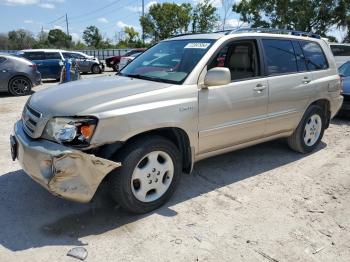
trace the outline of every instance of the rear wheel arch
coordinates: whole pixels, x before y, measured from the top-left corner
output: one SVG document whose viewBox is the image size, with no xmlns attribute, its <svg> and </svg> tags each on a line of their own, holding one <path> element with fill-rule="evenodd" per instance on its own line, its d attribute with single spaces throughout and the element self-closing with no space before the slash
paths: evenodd
<svg viewBox="0 0 350 262">
<path fill-rule="evenodd" d="M 327 99 L 318 99 L 310 104 L 308 108 L 314 105 L 315 105 L 323 109 L 325 117 L 326 117 L 325 122 L 325 128 L 327 129 L 329 127 L 331 118 L 330 105 L 330 101 Z"/>
</svg>

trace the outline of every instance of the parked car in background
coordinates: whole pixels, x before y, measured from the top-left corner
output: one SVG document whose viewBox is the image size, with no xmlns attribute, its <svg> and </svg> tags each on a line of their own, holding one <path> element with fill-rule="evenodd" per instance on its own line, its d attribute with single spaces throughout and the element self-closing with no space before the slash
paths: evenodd
<svg viewBox="0 0 350 262">
<path fill-rule="evenodd" d="M 119 65 L 121 58 L 125 56 L 130 56 L 134 54 L 134 53 L 138 53 L 143 52 L 147 49 L 144 48 L 140 48 L 136 49 L 133 49 L 129 51 L 123 55 L 119 56 L 114 56 L 106 58 L 106 66 L 113 69 L 115 71 L 116 71 L 120 70 Z"/>
<path fill-rule="evenodd" d="M 0 54 L 0 92 L 8 92 L 15 96 L 19 96 L 26 95 L 30 94 L 32 87 L 41 84 L 41 75 L 37 68 L 36 64 L 26 59 L 6 54 Z"/>
<path fill-rule="evenodd" d="M 123 56 L 120 61 L 119 66 L 119 70 L 123 69 L 123 68 L 138 56 L 143 52 L 138 52 L 136 53 L 135 53 L 131 55 L 127 56 Z"/>
<path fill-rule="evenodd" d="M 63 57 L 66 59 L 74 59 L 77 61 L 79 68 L 80 72 L 85 73 L 91 72 L 95 74 L 99 74 L 103 72 L 104 70 L 104 63 L 100 62 L 98 58 L 91 56 L 85 54 L 85 53 L 73 51 L 62 51 Z"/>
<path fill-rule="evenodd" d="M 336 61 L 337 66 L 339 67 L 345 63 L 345 62 L 350 61 L 350 44 L 335 44 L 331 43 L 330 46 L 331 49 Z"/>
<path fill-rule="evenodd" d="M 350 112 L 350 61 L 349 61 L 345 63 L 339 68 L 339 73 L 342 79 L 342 94 L 344 98 L 343 104 L 341 110 L 343 112 Z"/>
<path fill-rule="evenodd" d="M 29 49 L 27 50 L 23 50 L 16 54 L 27 59 L 35 63 L 37 66 L 42 78 L 45 79 L 53 79 L 60 80 L 61 72 L 62 68 L 64 64 L 64 58 L 62 55 L 61 50 L 53 49 Z"/>
</svg>

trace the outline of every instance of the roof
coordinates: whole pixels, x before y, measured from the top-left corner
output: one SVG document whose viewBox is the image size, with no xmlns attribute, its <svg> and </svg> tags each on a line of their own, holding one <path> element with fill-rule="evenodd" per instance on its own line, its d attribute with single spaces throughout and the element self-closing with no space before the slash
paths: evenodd
<svg viewBox="0 0 350 262">
<path fill-rule="evenodd" d="M 236 30 L 228 30 L 220 32 L 209 33 L 201 34 L 187 34 L 176 36 L 171 38 L 164 41 L 173 40 L 179 40 L 202 39 L 208 39 L 217 40 L 226 36 L 229 38 L 245 36 L 249 36 L 254 37 L 260 36 L 282 38 L 305 39 L 318 40 L 322 38 L 318 35 L 313 33 L 289 30 L 280 29 L 260 28 L 244 28 Z"/>
<path fill-rule="evenodd" d="M 21 52 L 61 52 L 66 50 L 58 49 L 24 49 L 26 50 L 21 50 Z"/>
</svg>

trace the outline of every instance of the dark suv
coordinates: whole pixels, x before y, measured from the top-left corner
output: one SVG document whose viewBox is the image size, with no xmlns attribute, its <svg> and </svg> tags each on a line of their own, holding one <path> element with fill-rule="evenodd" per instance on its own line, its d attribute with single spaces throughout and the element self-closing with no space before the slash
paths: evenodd
<svg viewBox="0 0 350 262">
<path fill-rule="evenodd" d="M 106 66 L 113 69 L 114 71 L 118 71 L 119 69 L 119 64 L 122 57 L 126 56 L 130 56 L 134 54 L 135 53 L 143 52 L 147 49 L 143 48 L 139 48 L 137 49 L 133 49 L 124 54 L 120 56 L 114 56 L 106 58 L 105 63 L 106 61 Z"/>
</svg>

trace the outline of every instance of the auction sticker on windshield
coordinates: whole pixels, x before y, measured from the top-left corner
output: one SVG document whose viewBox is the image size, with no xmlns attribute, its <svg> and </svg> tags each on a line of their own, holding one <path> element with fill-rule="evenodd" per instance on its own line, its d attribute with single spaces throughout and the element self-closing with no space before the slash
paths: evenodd
<svg viewBox="0 0 350 262">
<path fill-rule="evenodd" d="M 200 43 L 189 43 L 183 48 L 191 48 L 204 49 L 208 48 L 209 45 L 210 47 L 210 43 L 202 43 L 198 42 Z"/>
</svg>

